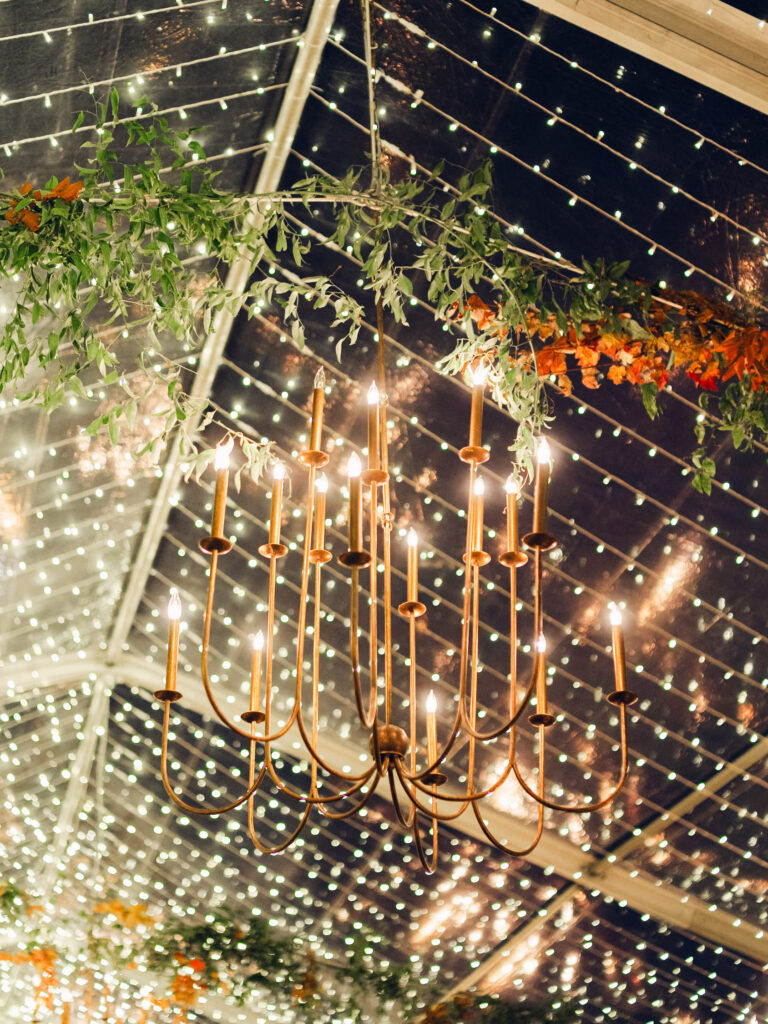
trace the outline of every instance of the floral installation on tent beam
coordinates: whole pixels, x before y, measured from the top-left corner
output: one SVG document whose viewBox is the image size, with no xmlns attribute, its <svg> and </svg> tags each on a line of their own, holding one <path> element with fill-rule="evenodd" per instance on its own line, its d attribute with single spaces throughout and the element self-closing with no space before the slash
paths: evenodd
<svg viewBox="0 0 768 1024">
<path fill-rule="evenodd" d="M 116 1024 L 185 1024 L 203 995 L 214 992 L 229 997 L 240 1006 L 268 995 L 282 1002 L 298 1018 L 316 1024 L 336 1022 L 340 1016 L 355 1021 L 399 1017 L 405 1021 L 419 1019 L 429 1024 L 569 1024 L 577 1018 L 566 1001 L 555 999 L 546 1004 L 517 1003 L 494 996 L 464 993 L 424 1009 L 418 1007 L 419 973 L 411 963 L 380 965 L 375 947 L 380 940 L 362 931 L 347 941 L 344 963 L 320 961 L 312 952 L 256 915 L 245 924 L 225 905 L 207 914 L 203 921 L 167 920 L 151 914 L 147 904 L 127 904 L 113 897 L 71 916 L 71 935 L 63 947 L 61 937 L 67 916 L 40 923 L 45 910 L 13 882 L 0 883 L 0 920 L 24 932 L 15 951 L 0 951 L 0 962 L 31 966 L 38 976 L 34 982 L 35 1020 L 45 1012 L 60 1014 L 61 1024 L 69 1024 L 81 1008 L 97 1019 L 108 1019 Z M 130 980 L 133 971 L 142 990 L 150 983 L 158 990 L 125 1009 L 125 998 L 116 990 L 120 979 Z M 60 979 L 57 965 L 84 961 L 82 1000 L 72 977 Z M 427 998 L 437 998 L 434 989 L 426 992 Z"/>
<path fill-rule="evenodd" d="M 366 312 L 360 301 L 327 275 L 280 277 L 281 262 L 300 270 L 312 251 L 331 243 L 361 263 L 365 290 L 395 322 L 406 326 L 410 306 L 426 305 L 452 340 L 453 350 L 436 367 L 450 373 L 483 354 L 493 360 L 494 397 L 519 424 L 512 450 L 524 475 L 531 475 L 534 439 L 552 416 L 543 381 L 553 374 L 567 391 L 570 358 L 589 388 L 599 383 L 599 358 L 610 359 L 609 380 L 639 385 L 648 412 L 656 414 L 656 392 L 674 365 L 684 365 L 702 392 L 704 409 L 710 388 L 717 386 L 721 430 L 730 431 L 737 448 L 768 434 L 767 331 L 756 321 L 754 309 L 730 307 L 687 292 L 675 298 L 627 277 L 628 264 L 586 263 L 580 268 L 518 253 L 492 214 L 490 164 L 463 175 L 448 201 L 439 166 L 431 177 L 379 182 L 375 191 L 360 186 L 361 171 L 352 169 L 339 181 L 317 174 L 271 195 L 236 195 L 219 189 L 194 132 L 176 132 L 149 102 L 140 101 L 136 116 L 121 121 L 117 89 L 106 103 L 96 103 L 90 136 L 79 145 L 86 159 L 77 182 L 52 178 L 42 190 L 28 183 L 0 195 L 0 274 L 14 281 L 14 300 L 0 336 L 0 396 L 39 403 L 51 412 L 71 393 L 101 406 L 85 431 L 107 431 L 113 444 L 119 443 L 121 428 L 136 421 L 138 404 L 129 382 L 137 366 L 167 390 L 168 403 L 153 416 L 157 428 L 135 450 L 158 458 L 174 434 L 192 471 L 198 474 L 214 459 L 213 449 L 201 449 L 187 422 L 194 411 L 187 391 L 190 357 L 165 354 L 208 332 L 218 314 L 277 312 L 296 346 L 304 346 L 306 309 L 330 311 L 337 355 L 358 337 Z M 336 227 L 328 240 L 300 231 L 288 216 L 291 206 L 328 207 Z M 218 272 L 246 252 L 250 253 L 252 277 L 242 296 L 228 291 Z M 706 453 L 706 415 L 697 427 L 694 485 L 707 492 L 716 467 Z M 249 470 L 257 477 L 269 458 L 264 446 L 251 442 L 244 453 Z M 195 253 L 215 254 L 218 266 L 198 271 Z M 81 130 L 86 115 L 79 114 L 73 130 Z"/>
</svg>

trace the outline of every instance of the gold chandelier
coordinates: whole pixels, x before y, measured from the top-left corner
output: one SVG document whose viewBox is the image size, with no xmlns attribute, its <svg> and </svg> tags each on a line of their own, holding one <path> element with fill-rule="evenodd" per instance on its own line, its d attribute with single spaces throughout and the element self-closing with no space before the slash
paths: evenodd
<svg viewBox="0 0 768 1024">
<path fill-rule="evenodd" d="M 209 656 L 218 560 L 233 548 L 224 530 L 230 444 L 220 444 L 215 455 L 216 482 L 210 535 L 199 544 L 211 559 L 201 649 L 201 679 L 213 712 L 233 733 L 249 742 L 248 784 L 241 796 L 222 807 L 199 807 L 175 794 L 168 772 L 168 742 L 171 704 L 182 697 L 176 687 L 181 603 L 174 588 L 169 605 L 169 635 L 165 688 L 154 694 L 164 705 L 161 772 L 168 797 L 188 814 L 223 814 L 247 802 L 249 835 L 260 852 L 280 853 L 300 835 L 314 806 L 331 821 L 349 818 L 363 808 L 386 777 L 397 822 L 412 833 L 418 857 L 427 872 L 435 869 L 438 852 L 438 822 L 450 822 L 470 810 L 490 844 L 516 857 L 530 852 L 541 839 L 545 809 L 588 814 L 610 803 L 622 788 L 629 768 L 625 710 L 637 699 L 626 687 L 621 612 L 614 606 L 611 613 L 615 690 L 606 698 L 620 713 L 620 772 L 614 789 L 600 801 L 561 805 L 545 796 L 546 736 L 555 719 L 547 705 L 547 671 L 542 602 L 542 554 L 558 544 L 546 527 L 551 453 L 544 439 L 537 448 L 532 530 L 521 539 L 533 562 L 534 653 L 527 681 L 517 683 L 517 573 L 530 560 L 518 542 L 518 481 L 511 475 L 506 484 L 506 549 L 497 559 L 509 572 L 509 667 L 506 721 L 490 731 L 478 730 L 478 690 L 481 569 L 492 560 L 484 545 L 484 480 L 478 469 L 491 455 L 480 439 L 486 369 L 482 364 L 474 370 L 468 443 L 458 454 L 468 470 L 462 616 L 456 714 L 444 742 L 438 743 L 435 694 L 422 695 L 417 684 L 416 620 L 428 610 L 418 595 L 418 537 L 412 528 L 407 536 L 406 595 L 396 610 L 409 623 L 407 727 L 394 720 L 392 541 L 394 519 L 391 504 L 384 379 L 368 391 L 366 470 L 354 451 L 348 460 L 348 547 L 337 559 L 351 573 L 349 649 L 352 687 L 359 721 L 368 736 L 368 766 L 356 773 L 332 767 L 318 750 L 320 723 L 321 587 L 323 567 L 333 558 L 325 540 L 327 480 L 321 471 L 330 460 L 323 448 L 324 372 L 319 369 L 314 382 L 309 447 L 297 457 L 307 473 L 306 510 L 297 628 L 295 686 L 292 706 L 284 725 L 273 727 L 273 670 L 278 564 L 289 552 L 280 539 L 285 465 L 274 466 L 268 539 L 258 550 L 269 566 L 266 630 L 253 637 L 249 706 L 240 716 L 243 727 L 229 719 L 216 699 L 210 679 Z M 525 849 L 513 850 L 492 833 L 482 814 L 482 801 L 494 794 L 512 775 L 536 807 L 537 823 L 534 839 Z M 266 780 L 303 807 L 296 827 L 275 847 L 264 842 L 254 830 L 255 793 Z M 273 762 L 272 745 L 297 728 L 309 762 L 309 786 L 302 793 L 280 778 Z M 516 730 L 535 696 L 535 709 L 527 717 L 538 733 L 538 774 L 535 786 L 527 781 L 517 759 Z M 367 696 L 361 680 L 360 572 L 369 573 L 368 669 L 370 684 Z M 503 767 L 491 784 L 478 783 L 478 748 L 506 739 Z M 308 641 L 312 644 L 310 715 L 306 717 L 304 653 Z M 446 786 L 448 765 L 467 777 L 463 788 Z M 427 749 L 419 740 L 419 705 L 425 706 Z M 422 834 L 422 819 L 427 821 L 433 850 L 428 858 Z"/>
</svg>

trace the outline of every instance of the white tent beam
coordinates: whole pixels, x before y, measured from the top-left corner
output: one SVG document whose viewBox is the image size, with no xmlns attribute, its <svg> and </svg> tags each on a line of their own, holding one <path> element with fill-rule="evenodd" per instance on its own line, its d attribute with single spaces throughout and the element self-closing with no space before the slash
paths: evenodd
<svg viewBox="0 0 768 1024">
<path fill-rule="evenodd" d="M 525 0 L 531 5 L 589 31 L 757 110 L 768 114 L 768 25 L 720 0 Z"/>
<path fill-rule="evenodd" d="M 298 40 L 299 49 L 272 134 L 272 138 L 255 187 L 255 194 L 269 193 L 277 189 L 331 28 L 339 0 L 314 0 L 303 38 Z M 173 497 L 180 483 L 183 471 L 178 441 L 172 444 L 134 562 L 110 636 L 106 661 L 113 662 L 124 648 L 143 595 L 166 524 Z M 215 316 L 211 331 L 201 350 L 191 396 L 192 406 L 200 411 L 188 419 L 188 429 L 192 434 L 197 429 L 208 398 L 235 319 L 230 303 Z M 231 265 L 224 285 L 234 299 L 243 295 L 252 272 L 252 256 L 244 246 L 240 255 Z M 254 211 L 250 216 L 255 221 L 259 215 Z"/>
</svg>

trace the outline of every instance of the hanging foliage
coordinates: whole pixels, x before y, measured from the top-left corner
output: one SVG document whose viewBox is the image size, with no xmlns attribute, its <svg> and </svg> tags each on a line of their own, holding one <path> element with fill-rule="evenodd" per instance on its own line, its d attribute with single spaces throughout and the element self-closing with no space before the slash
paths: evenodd
<svg viewBox="0 0 768 1024">
<path fill-rule="evenodd" d="M 0 273 L 9 279 L 14 298 L 0 337 L 0 394 L 55 409 L 70 392 L 91 403 L 95 414 L 83 425 L 88 434 L 106 430 L 114 445 L 132 429 L 147 393 L 163 393 L 147 418 L 153 427 L 133 441 L 136 455 L 158 458 L 168 440 L 178 433 L 190 470 L 199 473 L 214 456 L 188 429 L 190 418 L 206 411 L 193 408 L 188 392 L 190 340 L 206 335 L 220 314 L 277 312 L 294 344 L 304 346 L 308 311 L 328 310 L 338 356 L 359 334 L 367 308 L 380 300 L 387 316 L 402 325 L 415 303 L 427 307 L 453 338 L 453 350 L 437 366 L 452 374 L 481 356 L 489 362 L 495 398 L 519 424 L 511 449 L 527 473 L 534 439 L 552 416 L 545 388 L 547 379 L 569 394 L 576 376 L 585 387 L 598 388 L 604 381 L 640 388 L 648 413 L 657 414 L 657 392 L 670 384 L 674 368 L 682 368 L 705 393 L 715 392 L 721 430 L 728 430 L 739 448 L 768 433 L 768 332 L 732 307 L 689 294 L 654 296 L 652 289 L 627 277 L 628 264 L 585 263 L 580 270 L 518 253 L 489 209 L 491 178 L 487 164 L 462 177 L 448 200 L 439 167 L 432 177 L 385 182 L 374 195 L 351 169 L 341 181 L 314 175 L 272 195 L 238 196 L 220 189 L 193 132 L 177 132 L 145 102 L 134 117 L 121 121 L 116 90 L 107 104 L 98 102 L 89 133 L 80 114 L 74 130 L 85 137 L 79 181 L 53 178 L 0 193 Z M 343 249 L 362 265 L 363 293 L 346 291 L 330 276 L 301 273 L 301 268 L 329 245 Z M 326 206 L 336 226 L 329 239 L 302 231 L 289 214 L 295 205 Z M 228 291 L 220 271 L 245 253 L 250 260 L 251 278 L 242 296 Z M 706 425 L 700 426 L 694 485 L 708 491 L 715 466 L 705 454 Z M 269 456 L 259 441 L 240 434 L 245 466 L 257 476 Z"/>
<path fill-rule="evenodd" d="M 88 1012 L 122 1024 L 158 1024 L 169 1020 L 182 1024 L 196 1007 L 205 1012 L 200 998 L 214 993 L 229 997 L 239 1005 L 261 1006 L 266 996 L 297 1018 L 318 1024 L 340 1020 L 422 1019 L 433 1024 L 486 1024 L 567 1024 L 577 1018 L 562 1000 L 545 1005 L 518 1004 L 494 997 L 465 994 L 423 1010 L 424 989 L 412 963 L 390 964 L 376 950 L 379 938 L 359 932 L 348 940 L 342 962 L 322 959 L 295 938 L 284 934 L 256 915 L 245 922 L 225 906 L 207 914 L 203 920 L 161 919 L 144 904 L 128 905 L 113 897 L 67 917 L 60 912 L 43 922 L 29 920 L 30 909 L 40 911 L 19 888 L 6 884 L 5 892 L 14 892 L 14 900 L 0 901 L 0 922 L 14 925 L 20 936 L 17 950 L 0 952 L 0 962 L 31 966 L 30 981 L 38 1014 L 46 1010 L 66 1021 L 81 1002 Z M 135 979 L 135 992 L 153 990 L 131 1002 L 119 982 Z M 58 974 L 59 965 L 80 965 L 76 976 L 67 969 L 65 985 Z"/>
</svg>

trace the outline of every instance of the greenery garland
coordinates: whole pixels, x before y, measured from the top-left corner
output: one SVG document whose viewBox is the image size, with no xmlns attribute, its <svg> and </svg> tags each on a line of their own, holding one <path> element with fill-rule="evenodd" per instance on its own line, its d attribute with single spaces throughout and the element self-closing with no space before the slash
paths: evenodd
<svg viewBox="0 0 768 1024">
<path fill-rule="evenodd" d="M 688 293 L 655 297 L 650 287 L 627 277 L 628 264 L 586 263 L 579 269 L 518 253 L 488 209 L 492 180 L 488 164 L 462 177 L 448 200 L 439 167 L 431 177 L 386 182 L 376 193 L 361 187 L 359 172 L 349 171 L 341 181 L 314 175 L 271 195 L 241 196 L 219 189 L 193 132 L 177 132 L 144 101 L 134 117 L 120 121 L 117 90 L 108 103 L 98 103 L 88 130 L 82 113 L 72 130 L 87 134 L 79 182 L 54 178 L 38 189 L 30 183 L 0 194 L 0 273 L 13 280 L 14 302 L 0 338 L 0 393 L 53 410 L 71 392 L 98 405 L 86 431 L 107 430 L 114 445 L 127 434 L 136 455 L 158 459 L 171 434 L 178 433 L 191 471 L 199 474 L 214 456 L 186 430 L 192 408 L 182 380 L 186 358 L 167 355 L 208 330 L 219 311 L 251 315 L 277 309 L 295 345 L 303 346 L 307 308 L 330 310 L 337 352 L 356 341 L 365 313 L 362 303 L 328 276 L 275 273 L 286 254 L 297 269 L 330 240 L 360 262 L 366 291 L 396 323 L 406 324 L 410 305 L 424 301 L 453 338 L 454 349 L 437 367 L 454 373 L 481 359 L 488 363 L 494 397 L 519 424 L 512 449 L 523 475 L 529 474 L 534 439 L 552 416 L 544 385 L 549 381 L 570 392 L 574 372 L 588 388 L 606 381 L 639 385 L 647 411 L 656 416 L 658 393 L 681 366 L 700 389 L 703 410 L 714 388 L 720 422 L 703 415 L 697 425 L 694 486 L 708 492 L 715 469 L 706 447 L 714 429 L 729 431 L 737 448 L 768 435 L 768 334 L 743 311 Z M 336 226 L 329 240 L 301 231 L 290 218 L 291 207 L 327 204 Z M 247 251 L 253 275 L 243 296 L 228 292 L 218 270 Z M 230 430 L 243 449 L 243 467 L 257 477 L 269 457 L 268 448 Z M 217 263 L 201 272 L 195 259 L 200 249 Z M 132 432 L 138 416 L 154 424 L 137 438 Z"/>
<path fill-rule="evenodd" d="M 419 1019 L 427 1024 L 569 1024 L 576 1019 L 572 1009 L 560 999 L 547 1004 L 520 1004 L 496 997 L 466 994 L 417 1010 L 417 991 L 434 998 L 434 990 L 425 993 L 412 963 L 391 964 L 377 955 L 378 938 L 360 931 L 348 939 L 343 962 L 320 961 L 299 940 L 281 933 L 257 915 L 244 922 L 226 906 L 208 913 L 203 920 L 162 919 L 150 913 L 147 904 L 127 905 L 116 898 L 98 902 L 68 919 L 59 910 L 52 919 L 17 885 L 0 883 L 0 922 L 14 926 L 21 935 L 15 951 L 0 951 L 0 961 L 29 965 L 35 970 L 34 990 L 38 1012 L 62 1010 L 63 1020 L 70 1019 L 78 981 L 83 982 L 88 1010 L 108 1013 L 116 1000 L 115 981 L 138 970 L 137 983 L 144 989 L 153 978 L 150 1007 L 137 1008 L 136 1021 L 145 1024 L 172 1013 L 175 1024 L 181 1024 L 206 993 L 221 993 L 241 1005 L 263 1004 L 265 995 L 291 1009 L 296 1017 L 317 1024 L 345 1019 L 357 1021 L 397 1017 L 405 1021 Z M 58 965 L 79 963 L 80 978 L 69 975 L 63 994 Z M 63 948 L 60 935 L 69 933 Z M 123 1024 L 134 1018 L 122 1017 Z"/>
</svg>

